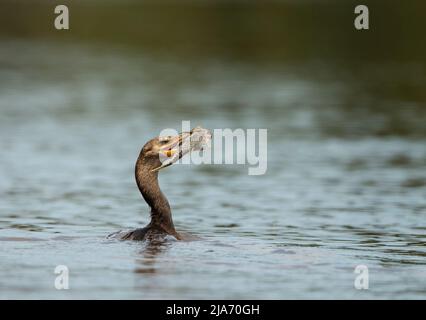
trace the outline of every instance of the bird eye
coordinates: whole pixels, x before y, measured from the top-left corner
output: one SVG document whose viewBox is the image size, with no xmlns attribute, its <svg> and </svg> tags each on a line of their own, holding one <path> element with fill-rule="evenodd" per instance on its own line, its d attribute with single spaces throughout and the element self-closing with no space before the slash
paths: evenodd
<svg viewBox="0 0 426 320">
<path fill-rule="evenodd" d="M 165 144 L 169 142 L 171 138 L 170 136 L 166 136 L 164 137 L 160 137 L 159 141 L 161 144 Z"/>
</svg>

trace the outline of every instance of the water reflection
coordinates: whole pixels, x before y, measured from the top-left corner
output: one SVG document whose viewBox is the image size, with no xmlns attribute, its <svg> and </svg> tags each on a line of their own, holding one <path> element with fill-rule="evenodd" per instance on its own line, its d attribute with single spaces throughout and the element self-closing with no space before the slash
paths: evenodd
<svg viewBox="0 0 426 320">
<path fill-rule="evenodd" d="M 169 245 L 166 241 L 157 241 L 153 240 L 145 243 L 141 243 L 142 248 L 140 250 L 139 254 L 141 257 L 136 259 L 136 267 L 134 272 L 140 274 L 153 274 L 157 272 L 156 263 L 157 257 L 164 253 L 168 249 Z"/>
</svg>

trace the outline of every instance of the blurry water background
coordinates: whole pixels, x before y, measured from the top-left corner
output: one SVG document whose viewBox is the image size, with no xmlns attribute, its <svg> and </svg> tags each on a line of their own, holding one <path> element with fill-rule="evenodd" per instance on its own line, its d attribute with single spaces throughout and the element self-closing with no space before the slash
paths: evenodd
<svg viewBox="0 0 426 320">
<path fill-rule="evenodd" d="M 70 31 L 57 31 L 53 27 L 55 1 L 1 1 L 0 10 L 0 298 L 51 299 L 81 298 L 142 299 L 240 298 L 281 299 L 313 298 L 426 299 L 426 89 L 425 1 L 369 1 L 370 31 L 354 30 L 354 1 L 143 1 L 61 1 L 70 7 Z M 202 236 L 202 242 L 171 242 L 155 248 L 140 243 L 105 240 L 106 235 L 117 230 L 141 226 L 148 222 L 148 208 L 134 185 L 134 163 L 143 143 L 165 128 L 180 128 L 182 119 L 209 128 L 268 128 L 268 172 L 261 176 L 248 176 L 246 166 L 174 166 L 160 173 L 160 184 L 171 202 L 176 228 Z M 70 271 L 70 290 L 54 289 L 56 265 L 67 265 Z M 369 290 L 354 289 L 355 266 L 366 265 L 369 269 Z"/>
</svg>

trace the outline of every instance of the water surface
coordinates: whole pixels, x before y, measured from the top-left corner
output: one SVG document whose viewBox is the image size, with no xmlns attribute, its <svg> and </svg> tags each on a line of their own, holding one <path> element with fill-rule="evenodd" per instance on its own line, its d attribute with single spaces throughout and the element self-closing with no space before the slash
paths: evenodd
<svg viewBox="0 0 426 320">
<path fill-rule="evenodd" d="M 311 298 L 424 299 L 426 295 L 426 224 L 426 151 L 424 122 L 426 115 L 422 99 L 406 99 L 405 90 L 397 90 L 408 83 L 413 93 L 425 84 L 425 74 L 416 65 L 384 64 L 365 72 L 356 68 L 350 70 L 314 62 L 280 66 L 246 64 L 223 60 L 189 61 L 98 46 L 66 45 L 5 39 L 0 57 L 0 298 L 181 299 L 286 299 Z M 133 175 L 134 162 L 143 143 L 167 127 L 180 129 L 182 119 L 209 128 L 268 128 L 268 172 L 261 176 L 248 176 L 246 166 L 174 166 L 160 172 L 160 183 L 171 204 L 176 228 L 202 237 L 202 241 L 188 242 L 171 241 L 156 247 L 136 242 L 123 242 L 105 239 L 109 232 L 146 225 L 149 211 L 137 190 Z M 56 265 L 67 265 L 70 271 L 70 289 L 59 291 L 54 288 Z M 368 265 L 370 278 L 369 290 L 354 290 L 355 266 Z M 396 74 L 401 77 L 390 82 L 390 76 Z"/>
</svg>

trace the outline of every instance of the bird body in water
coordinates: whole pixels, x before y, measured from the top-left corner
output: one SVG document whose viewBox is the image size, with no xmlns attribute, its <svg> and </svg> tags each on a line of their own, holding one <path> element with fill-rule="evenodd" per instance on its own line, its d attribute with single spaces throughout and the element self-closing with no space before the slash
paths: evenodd
<svg viewBox="0 0 426 320">
<path fill-rule="evenodd" d="M 158 137 L 152 139 L 145 144 L 139 154 L 135 167 L 135 176 L 137 185 L 144 199 L 151 208 L 151 222 L 145 227 L 125 232 L 118 232 L 108 236 L 125 240 L 161 240 L 168 236 L 171 236 L 178 240 L 192 240 L 196 237 L 190 235 L 182 232 L 178 233 L 175 228 L 172 217 L 171 208 L 167 199 L 160 188 L 158 180 L 158 174 L 161 169 L 171 165 L 185 155 L 185 154 L 195 150 L 202 150 L 209 143 L 211 136 L 210 132 L 202 128 L 198 127 L 188 132 L 184 132 L 176 136 Z"/>
</svg>

